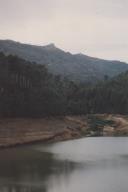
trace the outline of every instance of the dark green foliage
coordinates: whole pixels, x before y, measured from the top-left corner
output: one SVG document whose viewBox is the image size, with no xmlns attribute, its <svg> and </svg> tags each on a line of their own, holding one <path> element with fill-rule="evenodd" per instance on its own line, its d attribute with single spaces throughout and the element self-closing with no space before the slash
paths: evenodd
<svg viewBox="0 0 128 192">
<path fill-rule="evenodd" d="M 104 81 L 94 85 L 87 83 L 81 83 L 68 80 L 57 75 L 58 76 L 53 75 L 47 71 L 47 68 L 43 65 L 39 65 L 26 61 L 15 56 L 6 56 L 2 53 L 0 53 L 0 116 L 7 117 L 39 117 L 51 115 L 58 115 L 73 114 L 77 115 L 84 114 L 109 113 L 113 113 L 128 114 L 128 72 L 122 74 L 113 79 L 109 80 L 105 77 Z M 100 122 L 94 119 L 93 126 L 94 124 L 94 129 L 107 122 Z"/>
<path fill-rule="evenodd" d="M 88 129 L 92 129 L 89 131 L 93 131 L 93 135 L 96 136 L 102 136 L 103 132 L 104 125 L 105 127 L 106 125 L 109 126 L 114 126 L 114 122 L 111 120 L 107 120 L 101 117 L 102 116 L 98 117 L 97 115 L 88 115 L 88 123 L 90 128 Z"/>
<path fill-rule="evenodd" d="M 88 121 L 92 130 L 95 131 L 98 129 L 102 129 L 105 125 L 108 125 L 113 126 L 114 124 L 115 123 L 111 120 L 106 120 L 100 117 L 92 115 L 89 115 L 88 117 Z"/>
<path fill-rule="evenodd" d="M 5 56 L 0 52 L 0 115 L 3 116 L 25 116 L 25 117 L 29 116 L 40 117 L 38 116 L 50 115 L 63 114 L 65 110 L 65 99 L 63 95 L 64 90 L 61 85 L 61 81 L 59 77 L 51 75 L 47 70 L 45 66 L 33 64 L 18 58 L 14 56 Z"/>
</svg>

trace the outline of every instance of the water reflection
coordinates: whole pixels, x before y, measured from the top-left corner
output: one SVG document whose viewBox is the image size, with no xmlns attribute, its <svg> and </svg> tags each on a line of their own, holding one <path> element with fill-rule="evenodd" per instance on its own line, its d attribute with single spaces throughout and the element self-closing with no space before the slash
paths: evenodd
<svg viewBox="0 0 128 192">
<path fill-rule="evenodd" d="M 12 149 L 0 151 L 0 192 L 81 192 L 85 191 L 90 192 L 127 192 L 128 190 L 127 180 L 128 166 L 128 138 L 87 138 L 89 139 L 84 139 L 58 143 L 45 146 L 44 145 L 40 145 L 22 148 Z"/>
<path fill-rule="evenodd" d="M 54 159 L 54 154 L 48 152 L 44 152 L 44 153 L 38 151 L 31 148 L 23 149 L 19 148 L 17 149 L 13 149 L 5 150 L 0 152 L 0 192 L 46 192 L 49 185 L 48 181 L 50 177 L 60 177 L 62 174 L 65 178 L 69 179 L 68 178 L 71 173 L 76 167 L 80 167 L 80 165 L 66 160 L 62 161 Z"/>
</svg>

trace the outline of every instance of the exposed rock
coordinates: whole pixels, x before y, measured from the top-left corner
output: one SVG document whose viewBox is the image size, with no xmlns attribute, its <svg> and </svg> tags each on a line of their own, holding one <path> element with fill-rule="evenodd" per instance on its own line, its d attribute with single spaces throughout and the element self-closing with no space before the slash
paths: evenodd
<svg viewBox="0 0 128 192">
<path fill-rule="evenodd" d="M 105 126 L 103 129 L 103 136 L 114 136 L 115 129 L 114 128 L 114 127 L 109 126 Z"/>
</svg>

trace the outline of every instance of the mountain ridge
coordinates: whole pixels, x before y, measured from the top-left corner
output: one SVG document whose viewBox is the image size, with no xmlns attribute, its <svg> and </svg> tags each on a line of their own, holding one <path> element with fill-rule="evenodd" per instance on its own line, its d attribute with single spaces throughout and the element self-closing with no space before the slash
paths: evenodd
<svg viewBox="0 0 128 192">
<path fill-rule="evenodd" d="M 106 75 L 110 77 L 110 78 L 128 70 L 128 66 L 127 63 L 119 61 L 113 60 L 106 60 L 88 56 L 80 53 L 76 54 L 73 54 L 69 52 L 66 52 L 57 47 L 54 43 L 49 44 L 44 46 L 34 45 L 22 43 L 11 40 L 0 40 L 0 52 L 2 52 L 6 55 L 11 55 L 9 54 L 15 55 L 31 62 L 35 62 L 38 64 L 42 64 L 47 66 L 50 72 L 51 72 L 56 75 L 60 75 L 76 81 L 89 81 L 87 82 L 93 81 L 102 80 Z"/>
</svg>

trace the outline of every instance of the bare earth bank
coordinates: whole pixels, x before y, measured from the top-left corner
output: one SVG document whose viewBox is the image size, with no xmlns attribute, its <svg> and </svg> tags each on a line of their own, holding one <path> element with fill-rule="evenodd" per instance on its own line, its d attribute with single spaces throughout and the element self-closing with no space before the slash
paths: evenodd
<svg viewBox="0 0 128 192">
<path fill-rule="evenodd" d="M 37 142 L 41 141 L 46 142 L 51 142 L 79 138 L 89 136 L 128 136 L 128 116 L 104 114 L 102 115 L 96 114 L 98 115 L 91 115 L 71 116 L 59 117 L 41 118 L 29 119 L 19 118 L 7 119 L 9 118 L 0 119 L 0 147 L 9 147 L 24 144 Z"/>
</svg>

